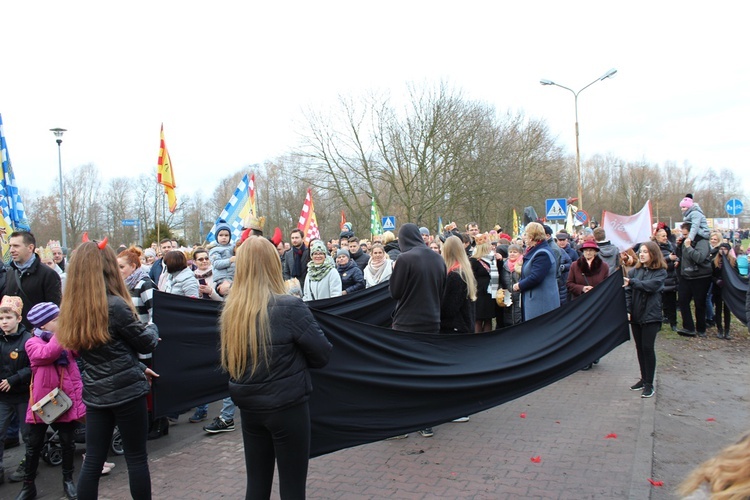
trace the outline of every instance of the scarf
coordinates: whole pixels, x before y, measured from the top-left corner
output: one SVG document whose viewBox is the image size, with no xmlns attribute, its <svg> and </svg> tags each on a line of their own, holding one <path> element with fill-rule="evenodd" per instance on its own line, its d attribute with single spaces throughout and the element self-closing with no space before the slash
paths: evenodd
<svg viewBox="0 0 750 500">
<path fill-rule="evenodd" d="M 521 272 L 520 268 L 516 269 L 517 266 L 521 266 L 523 262 L 523 255 L 519 255 L 517 259 L 514 260 L 509 258 L 506 261 L 508 265 L 507 268 L 511 273 L 516 272 L 520 273 Z"/>
<path fill-rule="evenodd" d="M 322 280 L 328 273 L 332 269 L 336 266 L 331 256 L 326 256 L 326 257 L 323 263 L 317 266 L 312 260 L 308 263 L 308 272 L 307 276 L 309 276 L 311 281 L 317 282 Z"/>
<path fill-rule="evenodd" d="M 53 336 L 53 332 L 42 330 L 38 328 L 34 328 L 33 334 L 37 337 L 48 343 Z M 62 350 L 60 356 L 54 362 L 55 366 L 66 367 L 69 365 L 69 361 L 66 350 Z"/>
<path fill-rule="evenodd" d="M 367 267 L 371 275 L 376 282 L 380 282 L 382 276 L 386 267 L 385 265 L 389 260 L 384 258 L 378 263 L 374 263 L 372 258 L 368 261 Z"/>
<path fill-rule="evenodd" d="M 295 247 L 292 248 L 293 256 L 293 262 L 291 272 L 291 276 L 298 278 L 301 276 L 301 264 L 302 256 L 306 248 L 302 243 L 299 248 Z"/>
<path fill-rule="evenodd" d="M 496 298 L 496 294 L 498 289 L 499 279 L 499 274 L 494 255 L 494 252 L 484 256 L 480 259 L 480 263 L 487 263 L 489 266 L 490 279 L 490 283 L 487 289 L 487 293 L 489 293 L 493 299 Z"/>
<path fill-rule="evenodd" d="M 129 290 L 133 290 L 140 281 L 147 277 L 147 273 L 143 269 L 139 267 L 129 276 L 124 280 L 126 285 Z"/>
</svg>

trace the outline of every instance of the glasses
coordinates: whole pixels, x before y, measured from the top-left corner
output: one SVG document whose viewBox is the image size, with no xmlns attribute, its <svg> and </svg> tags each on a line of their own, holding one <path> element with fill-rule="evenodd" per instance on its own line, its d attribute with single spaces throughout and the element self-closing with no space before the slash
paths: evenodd
<svg viewBox="0 0 750 500">
<path fill-rule="evenodd" d="M 200 258 L 194 259 L 198 262 L 202 262 L 209 261 L 209 258 L 207 257 L 203 258 Z"/>
</svg>

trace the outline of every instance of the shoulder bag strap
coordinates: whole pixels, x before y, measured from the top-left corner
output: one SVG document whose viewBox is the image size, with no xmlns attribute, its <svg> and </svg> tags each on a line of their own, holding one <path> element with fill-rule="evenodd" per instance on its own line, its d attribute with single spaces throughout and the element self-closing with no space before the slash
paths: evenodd
<svg viewBox="0 0 750 500">
<path fill-rule="evenodd" d="M 12 274 L 19 291 L 19 292 L 22 296 L 23 300 L 26 301 L 30 302 L 30 300 L 23 289 L 20 278 L 22 272 L 17 269 L 13 268 L 11 268 Z"/>
</svg>

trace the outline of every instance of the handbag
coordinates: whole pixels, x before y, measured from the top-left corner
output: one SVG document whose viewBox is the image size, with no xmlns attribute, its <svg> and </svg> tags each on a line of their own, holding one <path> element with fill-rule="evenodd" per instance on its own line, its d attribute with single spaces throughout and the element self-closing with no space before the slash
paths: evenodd
<svg viewBox="0 0 750 500">
<path fill-rule="evenodd" d="M 59 378 L 60 382 L 59 387 L 55 388 L 37 402 L 33 404 L 33 377 L 30 386 L 31 397 L 30 402 L 32 403 L 31 410 L 34 417 L 38 416 L 45 424 L 51 424 L 55 421 L 72 407 L 72 401 L 68 395 L 62 390 L 62 386 L 64 369 Z"/>
</svg>

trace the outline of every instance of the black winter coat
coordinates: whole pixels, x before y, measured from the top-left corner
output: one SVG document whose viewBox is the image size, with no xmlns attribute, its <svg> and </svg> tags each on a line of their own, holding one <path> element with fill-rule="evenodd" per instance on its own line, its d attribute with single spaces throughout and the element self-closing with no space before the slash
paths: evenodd
<svg viewBox="0 0 750 500">
<path fill-rule="evenodd" d="M 27 270 L 19 271 L 13 261 L 7 268 L 5 285 L 3 295 L 19 296 L 23 300 L 22 319 L 22 324 L 30 331 L 32 327 L 26 318 L 29 310 L 36 304 L 44 302 L 52 302 L 59 306 L 62 294 L 60 277 L 57 272 L 42 264 L 39 258 L 35 257 L 33 262 Z"/>
<path fill-rule="evenodd" d="M 229 379 L 229 393 L 235 404 L 243 410 L 259 412 L 280 410 L 307 401 L 312 390 L 312 385 L 309 368 L 321 368 L 327 364 L 332 346 L 326 338 L 306 305 L 298 298 L 287 295 L 277 295 L 269 305 L 268 310 L 271 339 L 269 358 L 269 364 L 260 363 L 253 375 L 250 366 L 238 380 Z"/>
<path fill-rule="evenodd" d="M 650 269 L 641 267 L 632 269 L 629 273 L 629 286 L 625 287 L 627 309 L 630 316 L 630 322 L 635 324 L 662 323 L 662 293 L 667 275 L 667 271 L 663 269 Z"/>
<path fill-rule="evenodd" d="M 150 387 L 144 372 L 145 366 L 138 361 L 137 354 L 149 354 L 156 348 L 158 341 L 158 329 L 155 324 L 145 325 L 135 316 L 127 303 L 118 296 L 108 295 L 109 333 L 111 340 L 107 343 L 90 350 L 83 350 L 79 352 L 83 365 L 82 375 L 84 403 L 89 407 L 102 408 L 117 406 L 136 399 L 149 393 Z"/>
<path fill-rule="evenodd" d="M 8 335 L 4 334 L 0 335 L 0 379 L 7 379 L 11 389 L 7 392 L 0 391 L 0 400 L 9 403 L 20 403 L 29 399 L 29 387 L 32 373 L 28 356 L 25 350 L 25 344 L 32 336 L 23 324 L 19 324 L 17 333 Z"/>
<path fill-rule="evenodd" d="M 663 292 L 673 292 L 677 290 L 678 284 L 678 280 L 676 264 L 677 261 L 670 260 L 670 255 L 677 252 L 673 243 L 668 240 L 665 244 L 658 244 L 664 258 L 667 264 L 667 275 Z"/>
<path fill-rule="evenodd" d="M 440 331 L 443 333 L 474 333 L 475 329 L 475 302 L 468 298 L 468 286 L 457 270 L 447 274 L 444 292 L 441 302 L 441 322 Z"/>
<path fill-rule="evenodd" d="M 341 278 L 342 290 L 348 294 L 365 289 L 365 282 L 364 275 L 361 269 L 357 266 L 356 262 L 350 259 L 346 265 L 342 266 L 337 266 L 337 270 Z"/>
</svg>

